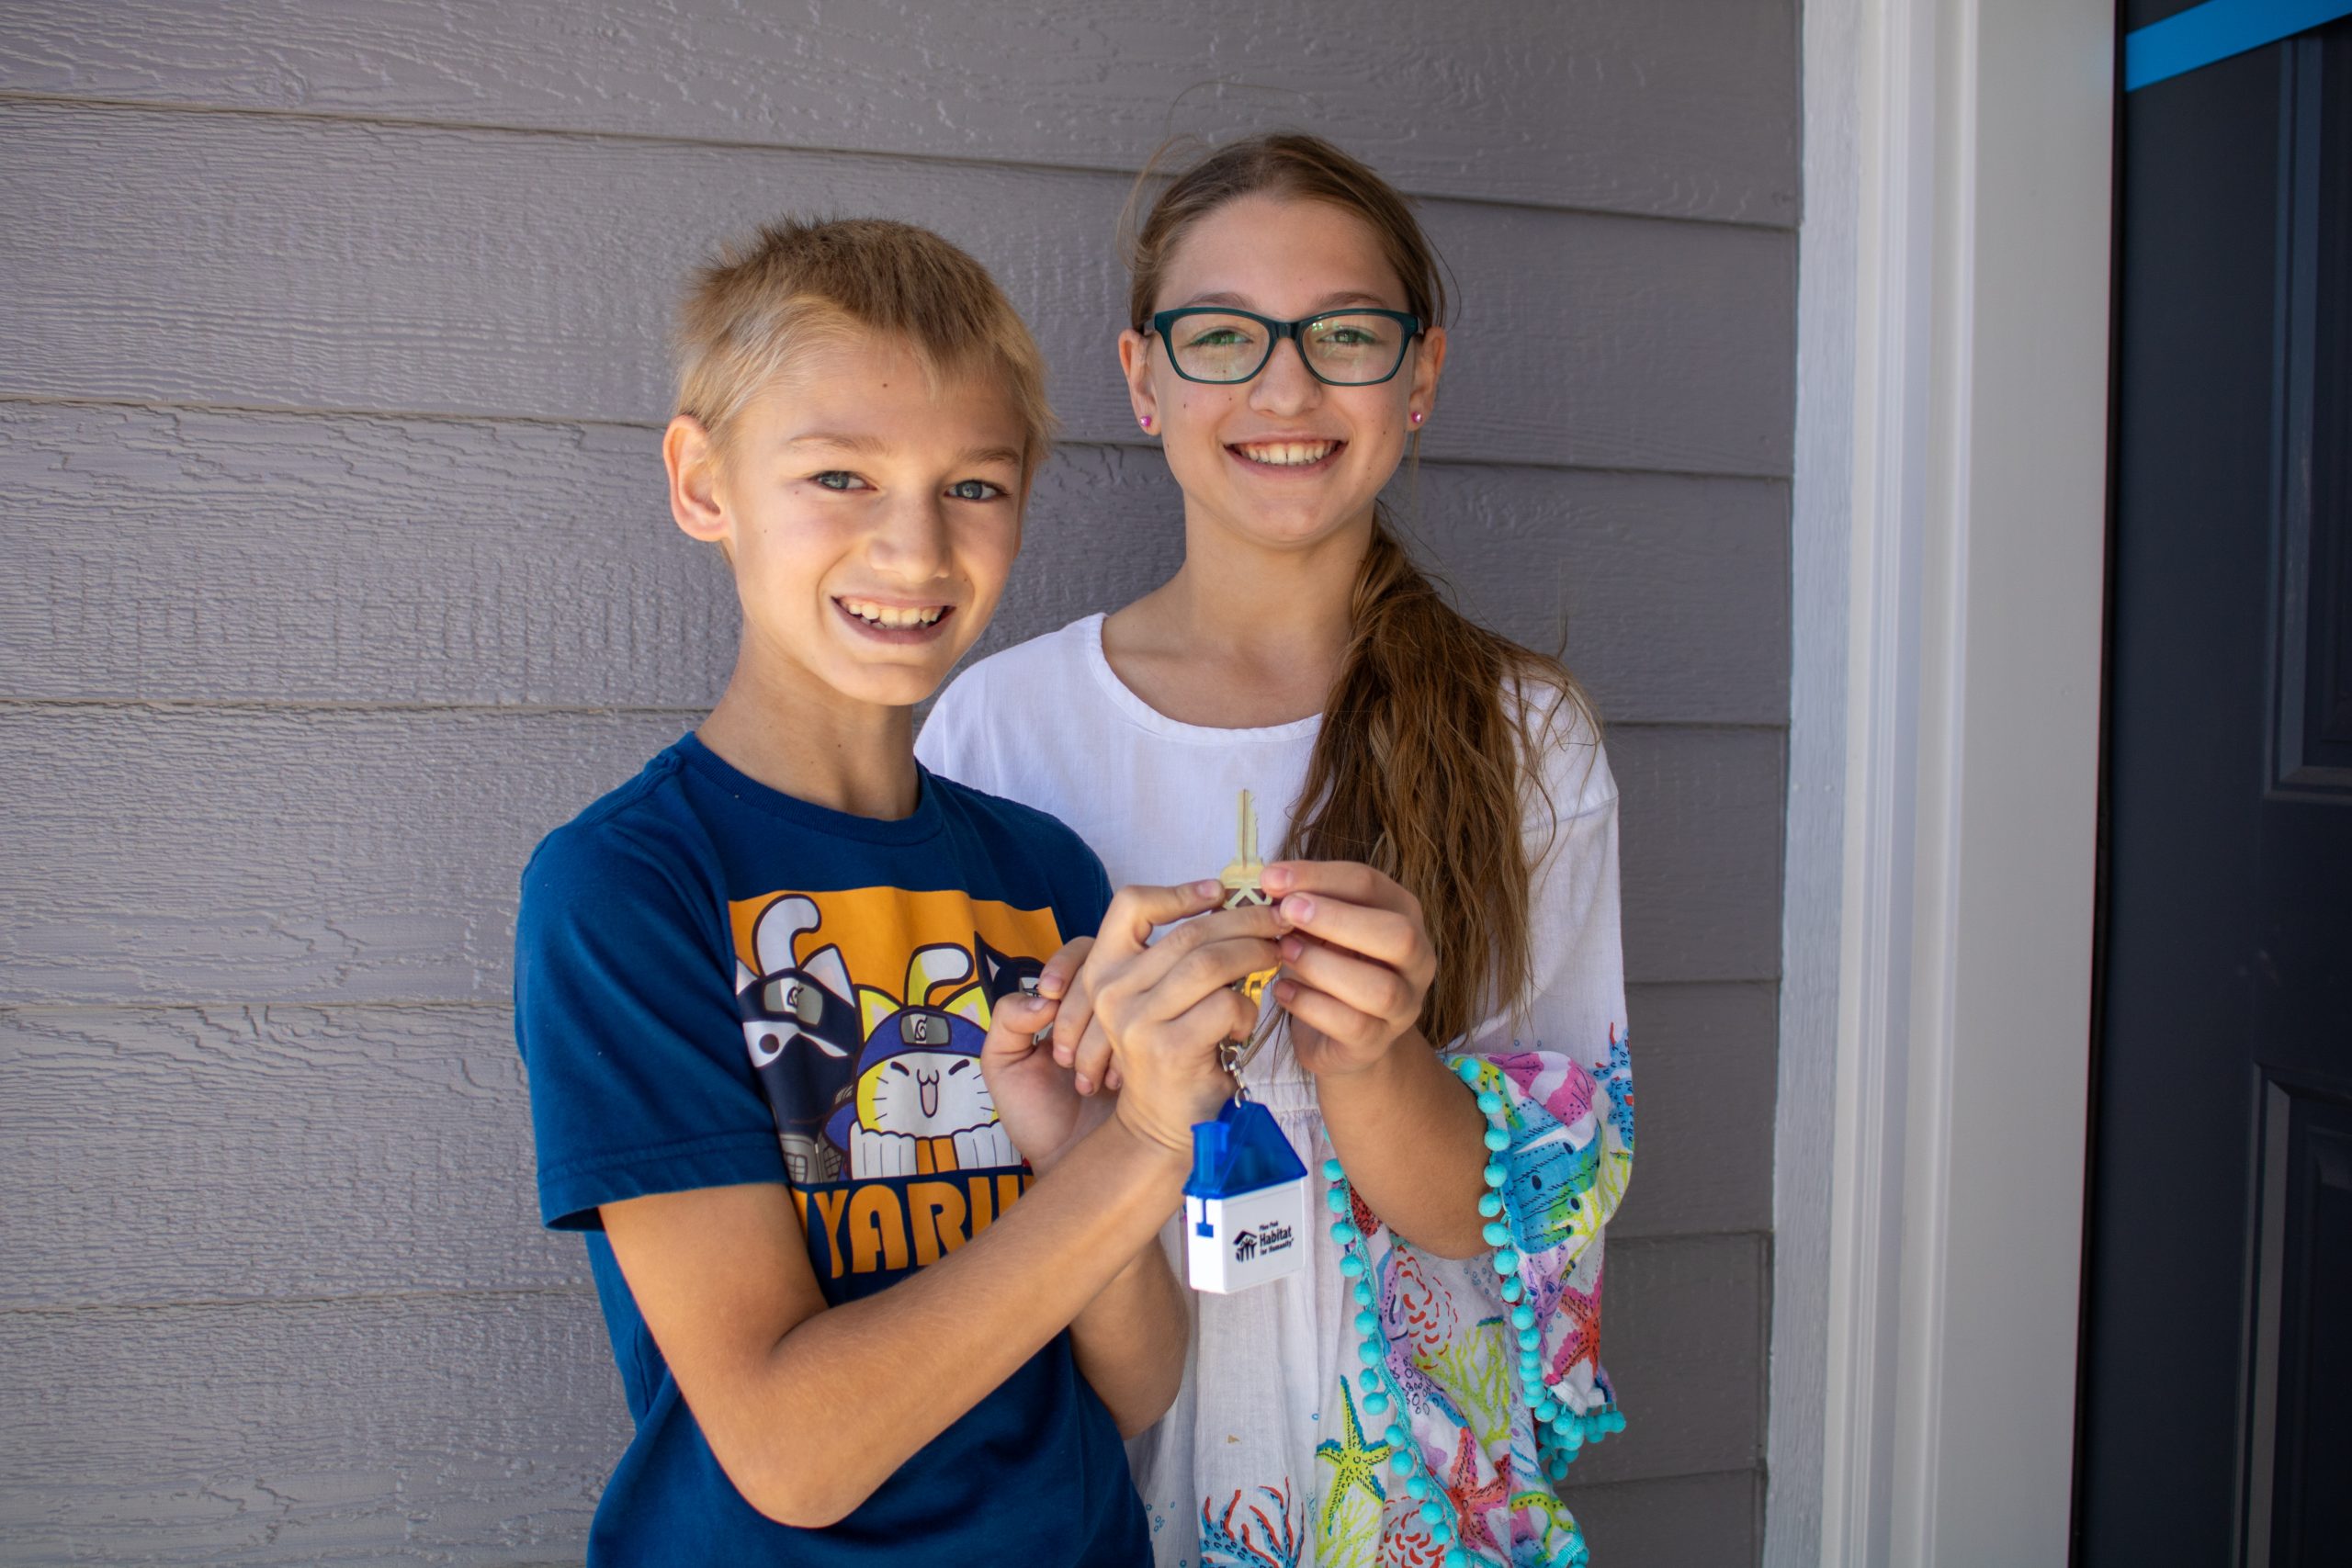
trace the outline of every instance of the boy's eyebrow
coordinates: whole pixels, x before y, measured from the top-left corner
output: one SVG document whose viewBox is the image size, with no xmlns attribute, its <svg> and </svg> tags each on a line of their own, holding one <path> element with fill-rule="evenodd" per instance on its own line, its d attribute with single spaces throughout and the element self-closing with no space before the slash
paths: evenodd
<svg viewBox="0 0 2352 1568">
<path fill-rule="evenodd" d="M 786 444 L 789 446 L 819 446 L 862 455 L 888 452 L 891 443 L 877 435 L 820 432 L 812 432 L 794 436 Z M 1019 449 L 1004 446 L 967 448 L 956 455 L 957 463 L 1003 462 L 1018 468 L 1024 457 Z"/>
<path fill-rule="evenodd" d="M 889 443 L 876 435 L 815 432 L 793 436 L 787 441 L 786 446 L 817 445 L 861 454 L 886 450 Z"/>
<path fill-rule="evenodd" d="M 1310 314 L 1354 305 L 1365 305 L 1379 309 L 1390 309 L 1380 296 L 1362 291 L 1343 290 L 1324 296 Z M 1251 309 L 1244 296 L 1228 291 L 1220 291 L 1198 296 L 1188 302 L 1188 306 L 1226 305 Z"/>
</svg>

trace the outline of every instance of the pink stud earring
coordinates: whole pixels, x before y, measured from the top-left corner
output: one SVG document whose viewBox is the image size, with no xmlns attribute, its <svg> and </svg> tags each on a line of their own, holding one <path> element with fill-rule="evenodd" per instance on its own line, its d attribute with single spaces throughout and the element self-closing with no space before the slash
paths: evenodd
<svg viewBox="0 0 2352 1568">
<path fill-rule="evenodd" d="M 1411 422 L 1415 426 L 1419 426 L 1423 421 L 1424 415 L 1422 412 L 1417 410 L 1412 412 L 1410 416 Z"/>
<path fill-rule="evenodd" d="M 1139 417 L 1141 428 L 1148 432 L 1151 429 L 1152 416 L 1146 414 Z"/>
</svg>

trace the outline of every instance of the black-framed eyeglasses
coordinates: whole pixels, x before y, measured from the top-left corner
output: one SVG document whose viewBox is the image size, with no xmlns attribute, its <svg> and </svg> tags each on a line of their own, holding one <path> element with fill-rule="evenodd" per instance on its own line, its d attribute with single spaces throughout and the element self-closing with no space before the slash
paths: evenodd
<svg viewBox="0 0 2352 1568">
<path fill-rule="evenodd" d="M 1281 339 L 1293 338 L 1309 372 L 1327 384 L 1351 386 L 1379 384 L 1395 377 L 1410 344 L 1422 333 L 1422 322 L 1412 314 L 1381 309 L 1350 308 L 1284 322 L 1227 306 L 1194 306 L 1159 311 L 1150 318 L 1150 328 L 1161 338 L 1174 370 L 1186 380 L 1215 384 L 1249 382 L 1265 367 Z"/>
</svg>

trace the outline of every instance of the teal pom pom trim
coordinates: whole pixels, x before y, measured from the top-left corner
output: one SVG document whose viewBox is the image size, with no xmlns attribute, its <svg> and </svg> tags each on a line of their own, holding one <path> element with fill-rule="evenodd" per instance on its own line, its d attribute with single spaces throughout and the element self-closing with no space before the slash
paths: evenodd
<svg viewBox="0 0 2352 1568">
<path fill-rule="evenodd" d="M 1543 1367 L 1541 1331 L 1521 1275 L 1523 1260 L 1512 1243 L 1505 1196 L 1510 1173 L 1502 1156 L 1510 1145 L 1507 1099 L 1494 1089 L 1479 1087 L 1484 1066 L 1475 1057 L 1462 1056 L 1448 1064 L 1456 1076 L 1476 1093 L 1477 1107 L 1489 1123 L 1482 1138 L 1489 1156 L 1481 1175 L 1487 1190 L 1477 1201 L 1483 1232 L 1516 1343 L 1520 1391 L 1532 1416 L 1539 1469 L 1554 1482 L 1565 1478 L 1571 1461 L 1585 1445 L 1623 1429 L 1625 1420 L 1613 1404 L 1582 1415 L 1568 1408 L 1566 1385 L 1546 1383 Z M 1457 1543 L 1461 1529 L 1453 1504 L 1430 1472 L 1402 1413 L 1408 1406 L 1387 1378 L 1387 1337 L 1376 1311 L 1369 1262 L 1361 1249 L 1363 1232 L 1346 1217 L 1329 1227 L 1342 1251 L 1340 1263 L 1360 1311 L 1356 1314 L 1363 1413 L 1375 1418 L 1400 1412 L 1384 1429 L 1391 1468 L 1415 1503 L 1447 1568 L 1475 1568 L 1479 1559 Z M 1322 1161 L 1329 1211 L 1337 1217 L 1350 1214 L 1351 1198 L 1342 1164 L 1335 1156 Z M 1566 1560 L 1567 1568 L 1589 1568 L 1589 1550 L 1579 1535 Z"/>
</svg>

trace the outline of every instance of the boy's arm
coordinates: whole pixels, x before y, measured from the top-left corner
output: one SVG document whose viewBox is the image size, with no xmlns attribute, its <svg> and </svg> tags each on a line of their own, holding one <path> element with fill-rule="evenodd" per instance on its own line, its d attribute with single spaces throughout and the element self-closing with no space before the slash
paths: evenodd
<svg viewBox="0 0 2352 1568">
<path fill-rule="evenodd" d="M 1157 1238 L 1148 1241 L 1069 1325 L 1075 1361 L 1125 1437 L 1138 1434 L 1163 1416 L 1181 1385 L 1190 1331 L 1189 1308 Z M 1112 1112 L 1113 1096 L 1084 1099 L 1075 1092 L 1068 1069 L 1057 1065 L 1036 1032 L 1050 1024 L 1095 939 L 1082 936 L 1067 944 L 1043 965 L 1034 994 L 1007 996 L 997 1005 L 981 1058 L 982 1071 L 1003 1125 L 1042 1181 L 1049 1179 L 1058 1162 Z"/>
<path fill-rule="evenodd" d="M 604 1224 L 634 1298 L 722 1469 L 753 1507 L 781 1524 L 820 1529 L 845 1517 L 918 1450 L 1012 1375 L 1114 1280 L 1149 1314 L 1149 1271 L 1136 1266 L 1179 1201 L 1188 1163 L 1181 1150 L 1134 1133 L 1114 1116 L 1069 1152 L 1053 1179 L 1041 1180 L 976 1240 L 890 1289 L 859 1301 L 826 1308 L 786 1187 L 767 1183 L 631 1198 L 602 1207 Z M 1105 1400 L 1127 1401 L 1134 1328 L 1095 1336 L 1086 1371 Z"/>
<path fill-rule="evenodd" d="M 1073 1354 L 1080 1370 L 1113 1416 L 1124 1438 L 1139 1435 L 1165 1415 L 1180 1389 L 1190 1337 L 1188 1293 L 1177 1280 L 1156 1233 L 1070 1324 Z"/>
</svg>

